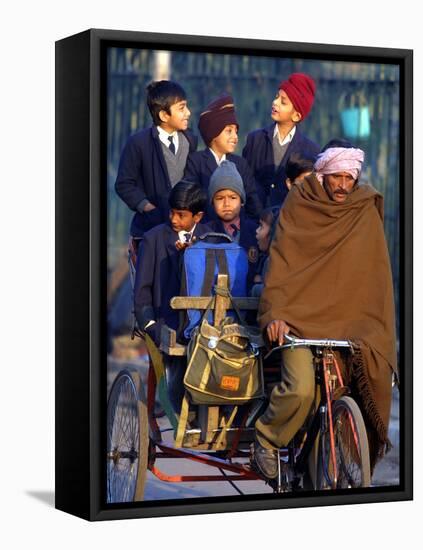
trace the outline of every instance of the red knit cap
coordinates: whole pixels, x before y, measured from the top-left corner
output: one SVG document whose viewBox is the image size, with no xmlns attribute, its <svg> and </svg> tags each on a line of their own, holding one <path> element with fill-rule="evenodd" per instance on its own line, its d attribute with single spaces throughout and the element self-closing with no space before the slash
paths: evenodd
<svg viewBox="0 0 423 550">
<path fill-rule="evenodd" d="M 211 102 L 200 115 L 200 119 L 198 125 L 199 130 L 202 137 L 207 146 L 209 146 L 212 140 L 219 135 L 226 126 L 233 124 L 239 127 L 236 117 L 233 98 L 229 94 L 225 93 Z"/>
<path fill-rule="evenodd" d="M 282 89 L 287 94 L 295 109 L 297 111 L 301 114 L 302 119 L 305 119 L 311 110 L 314 100 L 316 86 L 314 80 L 309 76 L 303 73 L 294 73 L 285 81 L 281 82 L 279 89 Z"/>
</svg>

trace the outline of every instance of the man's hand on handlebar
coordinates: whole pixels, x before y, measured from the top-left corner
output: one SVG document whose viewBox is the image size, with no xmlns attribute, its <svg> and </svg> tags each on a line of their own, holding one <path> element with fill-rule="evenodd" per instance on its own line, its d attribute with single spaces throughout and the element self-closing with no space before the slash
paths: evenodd
<svg viewBox="0 0 423 550">
<path fill-rule="evenodd" d="M 268 324 L 266 329 L 268 338 L 270 342 L 277 341 L 279 346 L 283 344 L 284 340 L 284 335 L 289 333 L 290 329 L 286 323 L 282 320 L 273 320 Z"/>
</svg>

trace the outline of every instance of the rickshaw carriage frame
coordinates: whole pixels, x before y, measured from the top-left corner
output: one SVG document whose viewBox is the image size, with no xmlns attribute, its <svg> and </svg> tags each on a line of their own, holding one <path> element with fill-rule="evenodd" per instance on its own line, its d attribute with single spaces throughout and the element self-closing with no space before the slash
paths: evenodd
<svg viewBox="0 0 423 550">
<path fill-rule="evenodd" d="M 166 364 L 177 358 L 185 358 L 187 347 L 176 342 L 176 332 L 164 326 L 161 335 L 160 351 L 148 335 L 141 335 L 146 343 L 150 360 L 146 393 L 138 373 L 134 370 L 127 370 L 117 376 L 110 393 L 108 407 L 108 502 L 118 502 L 111 493 L 111 475 L 120 475 L 118 470 L 119 460 L 126 460 L 128 471 L 123 473 L 125 492 L 118 497 L 124 500 L 142 500 L 148 470 L 161 481 L 176 483 L 180 482 L 229 481 L 259 480 L 269 482 L 262 475 L 247 464 L 231 461 L 236 458 L 247 458 L 251 455 L 249 447 L 254 438 L 254 422 L 265 404 L 265 400 L 256 400 L 246 406 L 240 426 L 225 428 L 226 419 L 219 414 L 219 406 L 198 405 L 197 419 L 199 426 L 185 430 L 180 448 L 165 443 L 161 434 L 168 430 L 160 430 L 155 413 L 156 394 L 176 436 L 179 419 L 169 399 L 165 370 Z M 335 457 L 333 427 L 331 418 L 329 449 L 326 459 L 329 464 L 332 459 L 332 468 L 326 467 L 325 471 L 316 472 L 322 460 L 318 461 L 320 419 L 316 411 L 309 429 L 300 431 L 288 447 L 280 450 L 279 455 L 283 462 L 295 464 L 297 477 L 292 482 L 292 487 L 299 489 L 308 468 L 312 468 L 311 487 L 316 488 L 317 475 L 327 480 L 322 488 L 336 488 L 338 475 Z M 125 450 L 113 446 L 110 442 L 113 437 L 115 418 L 112 408 L 118 406 L 113 401 L 113 389 L 121 376 L 131 378 L 133 399 L 137 400 L 135 415 L 138 414 L 138 434 L 134 434 L 134 442 Z M 360 411 L 351 398 L 347 397 L 348 389 L 343 384 L 337 363 L 332 354 L 328 352 L 329 359 L 323 357 L 323 361 L 332 361 L 332 366 L 336 367 L 337 375 L 328 374 L 325 391 L 333 393 L 334 388 L 330 387 L 338 377 L 341 384 L 334 391 L 334 398 L 346 400 L 346 407 L 355 440 L 359 445 L 363 470 L 361 486 L 369 486 L 370 480 L 367 437 Z M 218 326 L 230 308 L 230 298 L 224 293 L 216 293 L 214 297 L 174 297 L 171 301 L 171 308 L 179 310 L 193 309 L 206 310 L 210 305 L 214 315 L 214 325 Z M 157 459 L 183 458 L 220 469 L 221 475 L 170 475 L 161 470 L 156 464 Z M 259 298 L 233 297 L 237 309 L 246 311 L 257 310 Z M 280 471 L 277 484 L 272 486 L 275 492 L 285 492 L 289 484 L 288 478 L 283 485 Z M 217 288 L 228 290 L 228 275 L 218 274 Z M 280 367 L 265 368 L 265 374 L 280 373 Z M 129 431 L 134 428 L 130 422 Z"/>
</svg>

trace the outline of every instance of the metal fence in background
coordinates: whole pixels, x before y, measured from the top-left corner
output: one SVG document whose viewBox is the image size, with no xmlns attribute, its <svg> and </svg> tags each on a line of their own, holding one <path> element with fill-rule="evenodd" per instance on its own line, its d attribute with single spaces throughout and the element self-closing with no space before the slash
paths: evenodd
<svg viewBox="0 0 423 550">
<path fill-rule="evenodd" d="M 187 93 L 191 117 L 191 125 L 196 134 L 200 111 L 215 97 L 224 91 L 233 94 L 240 126 L 238 155 L 241 153 L 248 131 L 271 124 L 270 112 L 271 102 L 281 81 L 293 72 L 306 72 L 315 79 L 317 87 L 316 98 L 311 114 L 301 125 L 301 131 L 321 146 L 333 138 L 345 137 L 366 151 L 366 162 L 363 177 L 385 196 L 385 231 L 392 264 L 396 297 L 398 297 L 399 275 L 399 194 L 402 183 L 399 179 L 399 68 L 394 65 L 291 59 L 184 52 L 171 52 L 169 77 L 181 83 Z M 127 241 L 129 225 L 132 213 L 114 192 L 114 185 L 121 151 L 128 136 L 141 128 L 152 125 L 145 99 L 145 87 L 155 76 L 156 51 L 146 50 L 111 48 L 108 57 L 108 225 L 109 267 L 113 268 L 118 251 Z M 354 129 L 354 116 L 358 125 Z"/>
</svg>

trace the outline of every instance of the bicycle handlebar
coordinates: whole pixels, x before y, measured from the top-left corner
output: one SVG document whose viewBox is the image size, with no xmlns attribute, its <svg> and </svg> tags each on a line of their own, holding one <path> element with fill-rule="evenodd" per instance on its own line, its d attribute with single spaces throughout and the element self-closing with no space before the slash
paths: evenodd
<svg viewBox="0 0 423 550">
<path fill-rule="evenodd" d="M 353 349 L 352 343 L 348 340 L 316 339 L 305 339 L 293 337 L 285 333 L 284 337 L 287 342 L 279 346 L 272 348 L 268 354 L 263 358 L 266 359 L 275 351 L 289 348 L 302 347 L 306 346 L 307 347 L 336 348 L 348 348 Z"/>
</svg>

